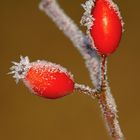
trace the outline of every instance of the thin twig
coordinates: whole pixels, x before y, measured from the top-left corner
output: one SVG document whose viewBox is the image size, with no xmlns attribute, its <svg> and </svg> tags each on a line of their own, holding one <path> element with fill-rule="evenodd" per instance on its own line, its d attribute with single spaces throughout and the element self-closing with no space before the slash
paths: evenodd
<svg viewBox="0 0 140 140">
<path fill-rule="evenodd" d="M 95 89 L 93 89 L 87 86 L 81 84 L 77 84 L 76 82 L 75 87 L 75 91 L 78 92 L 83 93 L 92 97 L 93 98 L 97 97 L 99 91 Z"/>
<path fill-rule="evenodd" d="M 98 94 L 98 98 L 101 109 L 103 113 L 104 119 L 105 117 L 105 122 L 108 129 L 109 133 L 114 140 L 123 140 L 123 136 L 118 120 L 116 104 L 114 99 L 110 91 L 110 90 L 107 80 L 107 73 L 106 75 L 107 69 L 107 61 L 106 57 L 102 57 L 102 79 L 101 92 L 102 93 Z"/>
</svg>

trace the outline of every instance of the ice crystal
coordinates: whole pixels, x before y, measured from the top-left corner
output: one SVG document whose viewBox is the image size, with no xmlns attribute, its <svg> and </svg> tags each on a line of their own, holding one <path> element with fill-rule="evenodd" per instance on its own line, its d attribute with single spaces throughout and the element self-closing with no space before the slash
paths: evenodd
<svg viewBox="0 0 140 140">
<path fill-rule="evenodd" d="M 114 129 L 113 127 L 114 130 L 109 130 L 112 131 L 111 134 L 115 129 L 116 130 L 118 134 L 121 139 L 123 140 L 123 135 L 121 131 L 121 129 L 119 125 L 118 118 L 117 120 L 118 116 L 117 114 L 118 110 L 117 112 L 117 107 L 114 99 L 111 93 L 110 87 L 108 86 L 108 82 L 107 84 L 106 95 L 106 99 L 108 107 L 109 107 L 114 115 L 114 120 L 113 121 Z M 109 129 L 108 125 L 107 128 Z M 103 112 L 105 113 L 107 112 Z M 106 115 L 108 114 L 104 114 Z"/>
<path fill-rule="evenodd" d="M 25 58 L 21 56 L 20 59 L 21 59 L 19 63 L 15 62 L 11 62 L 14 64 L 10 69 L 12 71 L 8 73 L 10 74 L 14 74 L 13 77 L 14 78 L 16 79 L 16 83 L 18 83 L 20 79 L 24 79 L 27 72 L 31 67 L 37 70 L 43 68 L 43 70 L 46 70 L 51 73 L 59 72 L 60 73 L 64 73 L 68 76 L 69 76 L 70 79 L 73 80 L 73 75 L 69 72 L 68 72 L 66 68 L 65 68 L 60 65 L 46 61 L 42 60 L 38 60 L 35 62 L 30 63 L 29 60 L 30 59 L 26 56 Z"/>
<path fill-rule="evenodd" d="M 11 62 L 14 64 L 10 69 L 12 71 L 8 73 L 10 74 L 13 74 L 13 78 L 17 79 L 16 80 L 16 83 L 18 83 L 20 79 L 23 79 L 25 77 L 26 73 L 30 66 L 29 58 L 26 56 L 27 57 L 22 57 L 21 55 L 20 60 L 20 62 L 19 63 L 15 62 Z"/>
<path fill-rule="evenodd" d="M 58 64 L 57 64 L 43 60 L 37 60 L 36 62 L 32 62 L 31 65 L 32 68 L 37 69 L 35 70 L 42 69 L 44 72 L 45 70 L 50 73 L 54 73 L 59 72 L 60 73 L 64 73 L 72 80 L 74 80 L 73 76 L 70 71 L 69 73 L 68 70 L 60 65 Z"/>
<path fill-rule="evenodd" d="M 93 25 L 94 19 L 95 18 L 91 15 L 91 11 L 94 6 L 94 4 L 95 0 L 87 0 L 84 5 L 83 3 L 82 6 L 83 7 L 85 11 L 81 19 L 80 23 L 85 26 L 86 26 L 88 31 L 90 30 Z"/>
<path fill-rule="evenodd" d="M 117 7 L 117 3 L 116 5 L 112 0 L 106 0 L 109 4 L 111 9 L 112 8 L 113 8 L 115 12 L 116 12 L 118 16 L 121 21 L 122 26 L 123 28 L 124 24 L 120 11 L 118 5 Z M 123 30 L 124 32 L 124 29 Z"/>
<path fill-rule="evenodd" d="M 85 11 L 82 17 L 80 22 L 82 26 L 83 25 L 87 27 L 87 34 L 93 25 L 94 23 L 95 18 L 94 20 L 94 18 L 91 14 L 91 12 L 93 8 L 95 5 L 96 0 L 87 0 L 84 5 L 83 3 L 82 6 L 83 7 Z M 112 0 L 106 0 L 106 1 L 109 5 L 111 9 L 112 7 L 117 14 L 121 21 L 122 27 L 124 26 L 124 22 L 123 22 L 121 14 L 118 5 L 117 7 L 117 3 L 116 5 Z M 124 30 L 125 29 L 121 30 L 124 31 Z"/>
<path fill-rule="evenodd" d="M 90 96 L 93 95 L 94 97 L 95 93 L 99 92 L 95 89 L 93 89 L 85 85 L 77 84 L 76 82 L 75 86 L 75 90 Z"/>
</svg>

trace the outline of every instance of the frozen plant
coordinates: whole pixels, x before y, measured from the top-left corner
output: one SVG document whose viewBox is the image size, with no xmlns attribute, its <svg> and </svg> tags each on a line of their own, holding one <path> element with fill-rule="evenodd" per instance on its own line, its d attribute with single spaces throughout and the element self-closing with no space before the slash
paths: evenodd
<svg viewBox="0 0 140 140">
<path fill-rule="evenodd" d="M 50 62 L 37 60 L 38 61 L 30 63 L 28 57 L 23 58 L 21 55 L 21 59 L 19 63 L 13 62 L 14 66 L 11 67 L 11 73 L 16 80 L 17 83 L 21 79 L 27 87 L 35 94 L 46 98 L 53 99 L 59 98 L 67 95 L 75 91 L 86 94 L 93 98 L 98 100 L 108 131 L 112 139 L 117 140 L 123 140 L 123 135 L 119 123 L 117 113 L 117 109 L 116 104 L 112 95 L 110 89 L 107 78 L 107 57 L 115 51 L 119 45 L 120 40 L 122 35 L 123 27 L 123 23 L 122 18 L 117 5 L 111 0 L 87 0 L 82 6 L 85 11 L 81 20 L 81 24 L 87 27 L 87 34 L 83 33 L 75 24 L 64 12 L 59 6 L 56 0 L 42 0 L 39 5 L 40 10 L 46 13 L 56 24 L 60 30 L 62 30 L 67 37 L 71 40 L 74 46 L 78 49 L 85 61 L 85 64 L 88 70 L 93 84 L 95 88 L 95 90 L 87 86 L 79 84 L 74 81 L 73 75 L 61 66 Z"/>
</svg>

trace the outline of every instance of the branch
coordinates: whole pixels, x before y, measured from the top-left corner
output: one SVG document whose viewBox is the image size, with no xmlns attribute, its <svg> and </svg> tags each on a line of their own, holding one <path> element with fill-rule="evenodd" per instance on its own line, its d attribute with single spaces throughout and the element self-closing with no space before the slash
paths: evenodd
<svg viewBox="0 0 140 140">
<path fill-rule="evenodd" d="M 94 49 L 92 49 L 92 44 L 89 38 L 80 30 L 79 29 L 76 25 L 63 11 L 59 6 L 56 1 L 57 0 L 42 0 L 39 6 L 40 10 L 44 11 L 53 21 L 58 27 L 59 29 L 63 31 L 66 36 L 71 40 L 74 45 L 79 51 L 85 60 L 86 65 L 88 69 L 91 74 L 90 76 L 93 83 L 96 88 L 99 89 L 100 87 L 100 58 Z"/>
<path fill-rule="evenodd" d="M 78 84 L 76 82 L 75 87 L 75 91 L 80 93 L 84 93 L 84 94 L 88 95 L 93 98 L 97 97 L 98 93 L 98 90 L 90 88 L 90 87 L 84 85 Z"/>
<path fill-rule="evenodd" d="M 116 105 L 113 97 L 110 91 L 109 85 L 106 90 L 107 91 L 103 91 L 99 94 L 98 99 L 103 115 L 105 120 L 106 126 L 109 132 L 109 133 L 114 140 L 123 140 L 123 135 L 119 124 L 117 112 Z"/>
<path fill-rule="evenodd" d="M 117 113 L 118 112 L 117 109 L 115 101 L 111 93 L 108 82 L 107 81 L 107 61 L 105 57 L 103 57 L 102 60 L 102 78 L 101 93 L 97 95 L 99 96 L 97 97 L 102 111 L 103 115 L 104 116 L 106 125 L 108 129 L 109 133 L 114 140 L 123 140 L 123 136 L 119 123 Z"/>
<path fill-rule="evenodd" d="M 84 94 L 88 95 L 93 98 L 93 99 L 97 97 L 98 100 L 105 120 L 106 126 L 109 132 L 109 133 L 114 140 L 122 140 L 123 138 L 123 134 L 122 134 L 118 119 L 117 111 L 117 107 L 114 99 L 111 93 L 109 85 L 107 81 L 107 61 L 105 56 L 104 58 L 103 56 L 101 65 L 102 65 L 101 69 L 102 73 L 101 77 L 102 81 L 101 83 L 101 87 L 100 91 L 96 89 L 93 89 L 87 86 L 79 84 L 75 84 L 75 91 L 77 91 Z"/>
</svg>

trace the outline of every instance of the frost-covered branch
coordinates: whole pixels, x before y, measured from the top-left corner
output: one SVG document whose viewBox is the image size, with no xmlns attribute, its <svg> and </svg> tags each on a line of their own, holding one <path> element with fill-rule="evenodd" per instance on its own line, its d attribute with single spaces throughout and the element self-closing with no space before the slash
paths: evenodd
<svg viewBox="0 0 140 140">
<path fill-rule="evenodd" d="M 95 98 L 99 92 L 98 91 L 98 90 L 90 88 L 90 87 L 84 85 L 78 84 L 76 82 L 75 87 L 75 91 L 78 92 L 83 93 L 92 97 L 93 98 Z"/>
<path fill-rule="evenodd" d="M 109 85 L 107 79 L 107 61 L 106 57 L 103 57 L 102 60 L 101 66 L 102 65 L 101 69 L 102 77 L 101 75 L 102 79 L 101 90 L 100 94 L 98 94 L 98 97 L 97 97 L 103 114 L 107 128 L 108 128 L 109 133 L 114 140 L 123 140 L 123 135 L 119 124 L 117 112 L 117 108 L 114 98 L 111 93 Z"/>
<path fill-rule="evenodd" d="M 78 49 L 85 60 L 86 65 L 91 74 L 90 76 L 93 83 L 96 88 L 99 89 L 100 87 L 100 58 L 94 49 L 91 48 L 94 48 L 90 46 L 92 46 L 90 39 L 80 30 L 79 29 L 75 23 L 65 14 L 56 1 L 57 0 L 42 0 L 39 5 L 40 10 L 44 11 L 56 24 L 59 28 L 59 29 L 63 31 L 65 35 L 69 38 L 77 49 Z"/>
<path fill-rule="evenodd" d="M 117 112 L 118 112 L 116 108 L 116 104 L 110 90 L 109 86 L 107 84 L 106 90 L 101 92 L 98 97 L 98 100 L 103 114 L 103 118 L 104 116 L 106 126 L 109 132 L 109 133 L 114 140 L 123 140 L 123 135 L 119 124 Z"/>
</svg>

